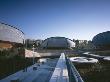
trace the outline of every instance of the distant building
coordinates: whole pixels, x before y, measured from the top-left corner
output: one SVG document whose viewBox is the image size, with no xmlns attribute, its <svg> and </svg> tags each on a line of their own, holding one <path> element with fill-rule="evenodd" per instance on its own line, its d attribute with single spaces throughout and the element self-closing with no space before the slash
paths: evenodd
<svg viewBox="0 0 110 82">
<path fill-rule="evenodd" d="M 40 47 L 43 41 L 44 40 L 38 39 L 34 41 L 36 42 L 35 43 L 37 47 Z"/>
<path fill-rule="evenodd" d="M 75 45 L 76 49 L 85 49 L 88 43 L 88 41 L 86 40 L 75 40 Z"/>
<path fill-rule="evenodd" d="M 67 38 L 63 37 L 51 37 L 46 39 L 45 39 L 41 45 L 42 48 L 51 49 L 70 49 L 75 47 L 75 43 L 71 40 Z"/>
<path fill-rule="evenodd" d="M 102 50 L 106 49 L 110 49 L 110 31 L 108 31 L 100 33 L 93 37 L 92 41 L 95 47 L 95 49 L 102 49 Z"/>
<path fill-rule="evenodd" d="M 87 50 L 91 50 L 95 49 L 95 47 L 92 41 L 90 40 L 89 40 L 85 48 Z"/>
<path fill-rule="evenodd" d="M 35 40 L 30 39 L 26 39 L 25 42 L 25 47 L 29 49 L 32 49 L 33 45 Z"/>
<path fill-rule="evenodd" d="M 33 44 L 35 48 L 41 47 L 40 46 L 43 41 L 44 40 L 36 39 L 38 40 L 31 39 L 27 39 L 26 38 L 25 43 L 26 48 L 31 49 L 33 48 Z"/>
</svg>

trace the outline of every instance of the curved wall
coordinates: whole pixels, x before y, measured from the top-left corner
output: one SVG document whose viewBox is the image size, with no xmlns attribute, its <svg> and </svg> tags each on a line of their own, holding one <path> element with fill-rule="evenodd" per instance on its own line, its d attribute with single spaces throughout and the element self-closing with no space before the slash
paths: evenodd
<svg viewBox="0 0 110 82">
<path fill-rule="evenodd" d="M 23 43 L 24 41 L 24 33 L 18 29 L 14 27 L 7 24 L 1 23 L 0 24 L 0 40 L 2 41 L 6 41 L 18 43 Z"/>
<path fill-rule="evenodd" d="M 101 48 L 110 48 L 110 31 L 105 32 L 101 33 L 100 33 L 93 37 L 92 41 L 95 46 Z"/>
<path fill-rule="evenodd" d="M 75 47 L 75 43 L 68 39 L 64 37 L 51 37 L 45 40 L 44 41 L 41 45 L 41 47 L 46 48 L 70 48 Z"/>
</svg>

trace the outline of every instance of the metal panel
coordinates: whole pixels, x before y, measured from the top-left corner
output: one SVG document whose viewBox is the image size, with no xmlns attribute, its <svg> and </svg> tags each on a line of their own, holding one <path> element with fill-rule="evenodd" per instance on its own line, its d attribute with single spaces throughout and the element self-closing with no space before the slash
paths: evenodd
<svg viewBox="0 0 110 82">
<path fill-rule="evenodd" d="M 41 45 L 41 47 L 46 47 L 47 48 L 49 47 L 56 48 L 54 47 L 59 48 L 68 48 L 75 47 L 75 43 L 72 41 L 64 37 L 53 37 L 46 39 Z"/>
<path fill-rule="evenodd" d="M 0 40 L 5 41 L 14 42 L 19 43 L 23 43 L 24 37 L 24 36 L 23 32 L 9 25 L 0 23 Z"/>
</svg>

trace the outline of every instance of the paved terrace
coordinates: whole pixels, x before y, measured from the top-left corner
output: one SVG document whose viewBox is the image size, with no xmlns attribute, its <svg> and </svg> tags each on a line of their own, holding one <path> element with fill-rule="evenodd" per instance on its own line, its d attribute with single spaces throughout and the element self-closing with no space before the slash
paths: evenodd
<svg viewBox="0 0 110 82">
<path fill-rule="evenodd" d="M 19 81 L 13 81 L 11 82 L 49 82 L 49 78 L 50 79 L 53 72 L 57 63 L 58 59 L 48 59 L 46 63 L 42 64 L 41 63 L 39 64 L 37 63 L 27 68 L 27 72 L 23 72 L 23 70 L 19 71 L 18 72 L 7 77 L 1 80 L 0 81 L 1 82 L 10 82 L 12 81 L 11 80 L 15 80 L 19 79 Z M 33 67 L 37 67 L 37 70 L 33 70 Z"/>
<path fill-rule="evenodd" d="M 18 72 L 7 77 L 1 80 L 0 81 L 1 82 L 11 82 L 11 80 L 13 80 L 12 82 L 69 82 L 67 67 L 66 66 L 65 55 L 62 53 L 58 61 L 58 59 L 48 59 L 46 63 L 38 65 L 38 63 L 35 64 L 27 68 L 27 72 L 23 72 L 23 70 L 19 71 Z M 37 70 L 33 70 L 33 67 L 37 67 Z M 18 80 L 19 81 L 14 81 L 14 80 Z"/>
</svg>

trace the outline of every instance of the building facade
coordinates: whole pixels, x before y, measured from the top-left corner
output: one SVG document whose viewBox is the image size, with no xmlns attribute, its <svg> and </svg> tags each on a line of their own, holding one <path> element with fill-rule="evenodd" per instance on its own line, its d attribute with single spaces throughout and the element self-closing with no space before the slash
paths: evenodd
<svg viewBox="0 0 110 82">
<path fill-rule="evenodd" d="M 42 49 L 43 48 L 56 49 L 54 48 L 59 49 L 67 49 L 74 48 L 75 47 L 75 43 L 71 40 L 67 38 L 63 37 L 49 37 L 51 38 L 47 38 L 46 41 L 45 39 L 41 45 Z"/>
<path fill-rule="evenodd" d="M 95 47 L 95 49 L 104 49 L 102 50 L 106 49 L 110 49 L 110 31 L 108 31 L 100 33 L 93 37 L 92 41 Z"/>
<path fill-rule="evenodd" d="M 0 24 L 0 39 L 1 41 L 5 41 L 10 42 L 19 43 L 23 44 L 24 40 L 24 33 L 20 30 L 13 26 L 7 24 L 1 23 Z"/>
</svg>

